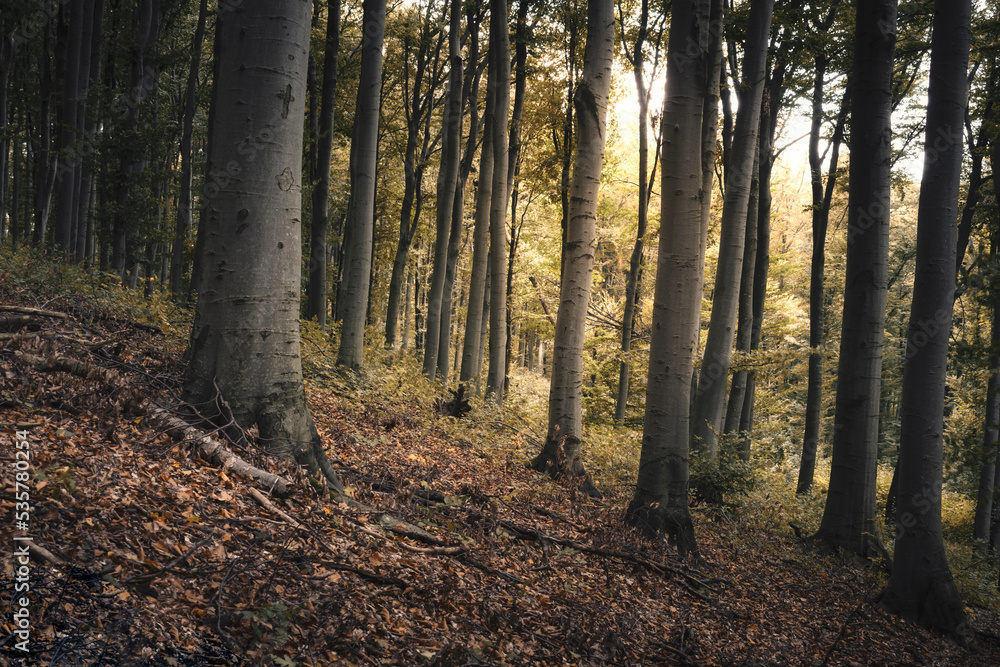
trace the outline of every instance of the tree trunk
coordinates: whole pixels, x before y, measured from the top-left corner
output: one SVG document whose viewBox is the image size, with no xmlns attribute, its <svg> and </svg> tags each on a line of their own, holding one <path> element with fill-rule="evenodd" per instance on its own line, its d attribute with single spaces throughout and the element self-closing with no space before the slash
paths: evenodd
<svg viewBox="0 0 1000 667">
<path fill-rule="evenodd" d="M 376 171 L 383 57 L 382 59 L 386 7 L 385 0 L 366 0 L 364 4 L 361 72 L 359 79 L 350 165 L 351 179 L 351 192 L 347 221 L 350 243 L 345 249 L 341 307 L 343 318 L 337 364 L 359 371 L 363 363 L 363 347 L 372 265 Z"/>
<path fill-rule="evenodd" d="M 661 226 L 653 306 L 653 316 L 642 447 L 636 489 L 625 516 L 628 523 L 651 535 L 667 533 L 681 555 L 698 551 L 688 506 L 689 406 L 693 358 L 701 311 L 700 272 L 702 197 L 711 195 L 702 186 L 703 113 L 712 53 L 711 20 L 713 0 L 698 0 L 673 6 L 668 46 L 661 166 Z"/>
<path fill-rule="evenodd" d="M 184 264 L 183 260 L 185 243 L 192 216 L 191 208 L 192 204 L 192 139 L 195 102 L 202 47 L 208 10 L 208 0 L 200 0 L 198 20 L 193 40 L 191 60 L 186 86 L 185 100 L 180 147 L 180 196 L 176 217 L 174 239 L 171 256 L 170 285 L 171 292 L 176 296 L 181 296 L 182 290 Z"/>
<path fill-rule="evenodd" d="M 989 461 L 983 465 L 979 487 L 974 524 L 974 539 L 986 541 L 990 539 L 995 491 L 996 465 L 998 451 L 1000 420 L 1000 351 L 1000 309 L 994 303 L 993 310 L 991 347 L 993 351 L 991 358 L 991 371 L 988 382 L 984 428 L 983 449 Z"/>
<path fill-rule="evenodd" d="M 859 0 L 856 22 L 850 145 L 850 184 L 843 322 L 839 361 L 831 478 L 823 518 L 816 538 L 836 547 L 843 547 L 864 557 L 884 554 L 876 529 L 876 469 L 882 351 L 887 292 L 887 271 L 889 236 L 891 156 L 891 83 L 896 20 L 896 0 Z"/>
<path fill-rule="evenodd" d="M 76 195 L 78 202 L 74 234 L 76 238 L 75 249 L 75 257 L 89 265 L 91 261 L 92 248 L 93 220 L 91 209 L 94 199 L 95 179 L 95 165 L 93 159 L 82 159 L 79 174 L 79 182 Z M 90 50 L 88 79 L 85 85 L 88 91 L 99 84 L 101 73 L 101 60 L 104 42 L 104 0 L 95 0 L 91 15 L 90 35 L 89 39 Z M 83 93 L 78 106 L 78 115 L 81 119 L 84 145 L 79 151 L 81 158 L 88 157 L 94 152 L 98 132 L 99 102 L 92 107 L 88 113 L 87 94 Z"/>
<path fill-rule="evenodd" d="M 1000 522 L 994 522 L 993 518 L 997 496 L 998 465 L 997 465 L 1000 422 L 1000 300 L 994 297 L 991 304 L 992 311 L 991 334 L 990 374 L 988 382 L 984 426 L 983 461 L 978 489 L 973 529 L 973 539 L 989 541 L 991 547 L 996 548 L 1000 533 L 991 529 L 993 525 L 1000 527 Z M 956 266 L 960 268 L 971 229 L 971 215 L 969 209 L 973 202 L 973 180 L 981 168 L 981 160 L 977 170 L 977 160 L 974 154 L 969 194 L 958 232 L 959 247 L 956 256 Z M 993 225 L 989 260 L 991 266 L 996 267 L 1000 240 L 1000 225 Z M 1000 164 L 1000 140 L 990 137 L 989 141 L 990 160 L 992 164 Z M 994 198 L 1000 193 L 1000 179 L 993 178 Z M 986 119 L 990 116 L 992 104 L 988 103 L 982 127 L 987 127 Z M 990 83 L 994 83 L 997 69 L 995 64 L 991 66 Z"/>
<path fill-rule="evenodd" d="M 336 89 L 338 76 L 338 60 L 341 0 L 329 0 L 320 109 L 315 149 L 318 178 L 312 194 L 312 209 L 306 317 L 315 318 L 320 326 L 326 326 L 329 311 L 328 282 L 327 272 L 328 256 L 330 170 L 333 140 Z"/>
<path fill-rule="evenodd" d="M 64 45 L 65 63 L 63 74 L 63 94 L 59 119 L 61 128 L 58 139 L 58 155 L 56 165 L 56 214 L 53 226 L 55 248 L 58 252 L 71 256 L 75 249 L 72 239 L 74 216 L 77 210 L 77 203 L 74 197 L 76 171 L 79 166 L 79 161 L 74 154 L 78 127 L 80 123 L 77 117 L 77 104 L 82 87 L 81 80 L 89 76 L 89 43 L 84 49 L 83 38 L 87 0 L 71 0 L 65 8 L 65 15 L 68 43 Z M 94 3 L 90 0 L 91 12 Z M 86 50 L 86 59 L 82 56 Z"/>
<path fill-rule="evenodd" d="M 480 76 L 478 31 L 480 23 L 480 14 L 471 2 L 466 8 L 467 29 L 469 37 L 469 49 L 463 88 L 463 120 L 465 109 L 469 115 L 469 129 L 465 147 L 460 163 L 449 236 L 448 259 L 442 303 L 449 305 L 452 300 L 464 225 L 466 184 L 471 171 L 481 130 L 483 126 L 478 110 Z M 446 380 L 448 372 L 447 365 L 452 344 L 452 327 L 456 328 L 455 335 L 457 339 L 457 322 L 452 322 L 452 308 L 447 307 L 442 310 L 442 323 L 440 332 L 438 373 Z M 456 349 L 454 360 L 455 371 L 459 371 L 460 355 Z"/>
<path fill-rule="evenodd" d="M 19 148 L 16 141 L 11 142 L 12 133 L 9 120 L 9 107 L 8 86 L 9 74 L 14 54 L 13 45 L 10 40 L 5 40 L 0 46 L 0 246 L 4 242 L 6 234 L 7 206 L 7 186 L 8 180 L 10 147 L 13 142 L 15 148 L 13 159 L 16 163 L 19 153 Z M 7 23 L 0 18 L 0 29 L 7 34 Z M 11 231 L 17 231 L 16 213 L 12 219 Z M 17 238 L 13 237 L 13 248 L 17 248 Z"/>
<path fill-rule="evenodd" d="M 55 183 L 55 169 L 53 163 L 51 139 L 51 102 L 53 82 L 52 83 L 50 56 L 50 27 L 46 26 L 42 29 L 43 39 L 39 67 L 41 71 L 39 116 L 38 120 L 39 136 L 39 144 L 35 151 L 36 160 L 34 178 L 35 195 L 34 208 L 34 225 L 32 239 L 33 245 L 40 246 L 46 241 L 52 194 Z"/>
<path fill-rule="evenodd" d="M 598 193 L 606 142 L 606 121 L 614 43 L 614 0 L 589 0 L 584 69 L 574 97 L 577 145 L 573 168 L 567 238 L 563 251 L 564 265 L 560 286 L 560 301 L 556 321 L 546 440 L 541 452 L 531 464 L 536 470 L 545 471 L 554 477 L 565 476 L 583 478 L 583 490 L 596 495 L 596 490 L 586 476 L 581 456 L 582 418 L 583 352 L 596 246 L 596 220 Z"/>
<path fill-rule="evenodd" d="M 797 484 L 797 494 L 806 493 L 812 486 L 822 418 L 823 352 L 822 348 L 824 341 L 825 247 L 829 216 L 839 159 L 839 154 L 850 97 L 850 86 L 844 94 L 831 143 L 831 158 L 824 192 L 819 144 L 822 119 L 823 86 L 826 67 L 826 55 L 816 57 L 816 68 L 809 150 L 812 190 L 812 249 L 810 283 L 810 352 L 808 365 L 807 400 L 802 454 Z"/>
<path fill-rule="evenodd" d="M 240 170 L 208 200 L 204 266 L 191 341 L 191 360 L 187 368 L 183 400 L 203 408 L 214 405 L 217 391 L 227 401 L 238 424 L 244 427 L 258 425 L 260 440 L 273 452 L 293 458 L 311 471 L 322 470 L 329 483 L 339 491 L 343 488 L 327 459 L 307 405 L 301 371 L 299 317 L 301 264 L 300 183 L 294 182 L 301 172 L 306 66 L 310 32 L 310 3 L 296 0 L 243 0 L 239 13 L 220 8 L 216 25 L 219 32 L 218 105 L 209 151 L 212 164 L 238 163 Z"/>
<path fill-rule="evenodd" d="M 486 287 L 489 268 L 489 254 L 490 232 L 489 221 L 495 159 L 493 147 L 493 129 L 495 113 L 495 69 L 491 62 L 488 75 L 484 122 L 485 130 L 479 163 L 480 168 L 476 193 L 476 207 L 473 234 L 473 250 L 467 314 L 460 375 L 460 382 L 469 382 L 480 375 L 482 356 L 481 342 L 484 331 L 484 307 L 486 303 Z"/>
<path fill-rule="evenodd" d="M 508 129 L 510 65 L 509 35 L 506 0 L 490 0 L 490 37 L 491 67 L 496 67 L 496 75 L 493 79 L 495 92 L 495 111 L 492 128 L 486 128 L 493 133 L 494 161 L 490 216 L 490 238 L 489 269 L 490 275 L 489 362 L 486 389 L 486 394 L 499 404 L 503 403 L 505 380 L 506 311 L 505 280 L 507 251 L 506 244 L 506 221 L 508 194 L 506 190 L 508 159 Z"/>
<path fill-rule="evenodd" d="M 753 286 L 757 246 L 757 226 L 759 191 L 759 141 L 755 141 L 755 153 L 745 227 L 744 251 L 740 282 L 736 340 L 736 349 L 749 354 L 751 344 L 753 323 Z M 750 439 L 748 433 L 739 431 L 739 423 L 746 394 L 748 371 L 738 370 L 733 373 L 725 416 L 724 433 L 737 435 L 740 458 L 745 462 L 750 460 Z"/>
<path fill-rule="evenodd" d="M 906 618 L 946 633 L 957 634 L 965 628 L 965 610 L 947 562 L 941 524 L 941 494 L 943 479 L 943 438 L 948 348 L 956 281 L 957 218 L 963 153 L 963 122 L 967 98 L 966 79 L 971 33 L 971 0 L 935 0 L 923 174 L 918 206 L 917 255 L 900 410 L 899 511 L 892 572 L 882 605 Z"/>
<path fill-rule="evenodd" d="M 137 181 L 147 164 L 147 149 L 138 140 L 141 105 L 155 89 L 159 70 L 151 56 L 159 35 L 160 0 L 141 0 L 136 9 L 136 40 L 132 52 L 131 71 L 124 129 L 125 146 L 119 165 L 119 178 L 116 194 L 116 204 L 113 233 L 113 268 L 127 286 L 134 286 L 138 268 L 137 237 L 142 224 L 143 208 L 139 203 Z"/>
<path fill-rule="evenodd" d="M 751 0 L 743 75 L 744 87 L 741 94 L 726 185 L 720 235 L 720 246 L 710 325 L 699 378 L 692 423 L 692 446 L 706 448 L 712 458 L 718 455 L 718 436 L 721 431 L 726 387 L 731 359 L 739 296 L 745 238 L 745 229 L 760 121 L 760 109 L 765 77 L 765 66 L 774 0 Z"/>
<path fill-rule="evenodd" d="M 438 369 L 438 356 L 441 340 L 442 310 L 451 307 L 451 296 L 449 292 L 447 304 L 443 303 L 451 232 L 461 155 L 463 68 L 460 40 L 461 24 L 461 1 L 451 0 L 451 10 L 449 34 L 449 52 L 450 70 L 443 121 L 442 157 L 438 175 L 437 190 L 436 235 L 433 267 L 427 313 L 427 337 L 424 350 L 423 373 L 434 379 Z M 447 379 L 447 363 L 442 376 Z"/>
</svg>

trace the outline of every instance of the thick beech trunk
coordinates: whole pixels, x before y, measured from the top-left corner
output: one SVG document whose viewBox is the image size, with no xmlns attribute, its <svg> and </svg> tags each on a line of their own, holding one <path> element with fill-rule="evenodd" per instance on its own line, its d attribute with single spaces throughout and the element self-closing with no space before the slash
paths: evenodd
<svg viewBox="0 0 1000 667">
<path fill-rule="evenodd" d="M 367 0 L 364 4 L 361 72 L 359 80 L 350 161 L 351 191 L 346 227 L 349 243 L 345 248 L 342 297 L 338 306 L 343 314 L 340 345 L 336 364 L 360 371 L 363 363 L 364 335 L 371 277 L 375 205 L 375 188 L 382 73 L 385 18 L 386 7 L 385 0 Z"/>
<path fill-rule="evenodd" d="M 654 295 L 652 329 L 642 448 L 635 493 L 626 513 L 627 523 L 653 535 L 667 533 L 681 555 L 697 551 L 688 504 L 689 468 L 689 406 L 695 343 L 700 323 L 702 197 L 710 196 L 702 186 L 703 113 L 713 48 L 710 24 L 713 0 L 698 0 L 673 6 L 668 46 L 661 166 L 661 226 Z"/>
<path fill-rule="evenodd" d="M 295 182 L 301 173 L 306 68 L 310 25 L 310 3 L 296 0 L 243 0 L 239 12 L 220 10 L 217 21 L 218 45 L 217 111 L 208 153 L 213 164 L 237 163 L 241 168 L 207 200 L 205 254 L 183 398 L 218 419 L 217 392 L 226 400 L 237 422 L 243 427 L 258 426 L 260 443 L 272 452 L 293 458 L 313 471 L 322 470 L 331 485 L 340 490 L 340 483 L 325 454 L 306 402 L 300 359 L 299 308 L 301 265 L 301 183 Z M 253 151 L 254 160 L 247 159 L 247 151 Z"/>
<path fill-rule="evenodd" d="M 890 204 L 891 136 L 891 90 L 893 54 L 896 36 L 896 0 L 859 0 L 857 8 L 851 113 L 849 212 L 843 320 L 840 350 L 831 476 L 827 500 L 817 539 L 867 557 L 884 554 L 876 529 L 876 467 L 883 338 L 886 305 Z"/>
<path fill-rule="evenodd" d="M 461 159 L 453 207 L 448 250 L 448 259 L 442 303 L 452 304 L 459 254 L 462 244 L 462 234 L 465 218 L 465 188 L 471 171 L 483 125 L 478 106 L 480 80 L 478 31 L 480 20 L 477 8 L 471 4 L 466 9 L 467 29 L 469 37 L 468 55 L 462 95 L 463 101 L 463 124 L 465 111 L 469 116 L 469 128 L 464 151 Z M 438 357 L 438 371 L 442 378 L 447 378 L 447 363 L 451 353 L 453 327 L 457 338 L 458 323 L 452 320 L 452 307 L 443 307 Z M 454 369 L 458 372 L 461 354 L 456 350 L 454 357 Z"/>
<path fill-rule="evenodd" d="M 915 273 L 900 410 L 901 419 L 899 469 L 898 518 L 892 573 L 882 605 L 906 618 L 947 633 L 958 634 L 964 628 L 966 614 L 947 561 L 941 526 L 941 495 L 943 479 L 943 437 L 949 337 L 954 303 L 958 205 L 963 153 L 963 123 L 967 97 L 966 77 L 971 35 L 971 0 L 935 0 L 923 174 L 919 198 Z"/>
</svg>

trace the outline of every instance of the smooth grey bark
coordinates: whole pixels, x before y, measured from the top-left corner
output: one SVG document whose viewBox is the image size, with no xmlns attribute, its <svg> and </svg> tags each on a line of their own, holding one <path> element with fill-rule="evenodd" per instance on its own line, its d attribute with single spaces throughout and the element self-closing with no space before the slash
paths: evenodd
<svg viewBox="0 0 1000 667">
<path fill-rule="evenodd" d="M 479 65 L 479 46 L 478 33 L 481 20 L 478 8 L 471 3 L 466 8 L 467 32 L 469 38 L 468 59 L 463 88 L 463 125 L 465 110 L 469 116 L 469 129 L 464 151 L 460 163 L 452 214 L 448 251 L 448 260 L 442 301 L 447 306 L 442 309 L 438 361 L 438 372 L 446 381 L 448 373 L 447 367 L 452 344 L 452 328 L 456 328 L 455 337 L 458 332 L 458 323 L 452 321 L 452 307 L 447 307 L 452 301 L 459 254 L 462 244 L 462 233 L 465 220 L 465 189 L 475 156 L 483 123 L 478 109 L 479 89 L 482 70 Z M 460 372 L 460 359 L 464 355 L 456 350 L 454 357 L 455 370 Z"/>
<path fill-rule="evenodd" d="M 577 144 L 573 165 L 567 238 L 563 251 L 564 260 L 554 338 L 546 439 L 541 452 L 532 463 L 535 469 L 547 472 L 554 477 L 565 476 L 586 478 L 581 449 L 583 438 L 582 421 L 583 351 L 586 329 L 586 320 L 590 302 L 596 245 L 596 219 L 600 179 L 605 149 L 607 108 L 611 82 L 614 45 L 614 0 L 588 0 L 587 33 L 583 72 L 574 96 Z M 589 493 L 597 493 L 588 479 L 582 488 Z"/>
<path fill-rule="evenodd" d="M 947 561 L 941 525 L 941 495 L 943 480 L 943 439 L 948 350 L 956 283 L 957 220 L 963 153 L 963 123 L 967 100 L 966 77 L 971 36 L 971 0 L 935 0 L 923 172 L 918 207 L 916 262 L 900 408 L 898 523 L 891 576 L 881 605 L 907 619 L 949 634 L 959 634 L 964 630 L 966 614 Z"/>
<path fill-rule="evenodd" d="M 490 244 L 489 263 L 490 285 L 489 330 L 489 359 L 486 389 L 486 395 L 499 404 L 503 403 L 505 382 L 506 318 L 505 280 L 507 252 L 506 243 L 506 222 L 508 199 L 506 190 L 508 159 L 508 118 L 510 102 L 510 51 L 506 0 L 490 0 L 490 38 L 491 68 L 496 66 L 496 75 L 493 79 L 495 95 L 495 110 L 492 127 L 485 130 L 492 132 L 494 159 L 490 214 Z"/>
<path fill-rule="evenodd" d="M 896 0 L 859 0 L 857 7 L 852 78 L 850 153 L 850 181 L 843 321 L 838 369 L 838 381 L 830 484 L 822 521 L 815 538 L 835 548 L 844 548 L 864 557 L 885 555 L 876 528 L 876 473 L 879 400 L 886 301 L 890 211 L 892 66 L 896 32 Z"/>
<path fill-rule="evenodd" d="M 309 267 L 306 314 L 309 319 L 315 317 L 320 326 L 325 326 L 329 314 L 328 247 L 327 238 L 330 226 L 329 215 L 330 169 L 332 154 L 336 91 L 338 75 L 338 56 L 340 35 L 341 0 L 328 0 L 328 11 L 320 108 L 315 146 L 317 178 L 312 195 L 312 215 L 310 233 Z"/>
<path fill-rule="evenodd" d="M 739 351 L 746 353 L 750 351 L 753 325 L 753 285 L 757 247 L 757 225 L 759 194 L 759 142 L 757 140 L 748 203 L 744 245 L 743 262 L 741 271 L 735 347 Z M 738 431 L 746 393 L 748 371 L 741 369 L 734 372 L 732 377 L 724 422 L 724 434 L 737 434 L 740 458 L 744 461 L 750 461 L 750 441 L 749 434 Z"/>
<path fill-rule="evenodd" d="M 506 346 L 504 360 L 505 393 L 509 381 L 510 367 L 512 359 L 512 343 L 514 336 L 513 314 L 511 304 L 514 285 L 514 270 L 521 231 L 525 217 L 522 212 L 520 223 L 518 223 L 518 210 L 520 181 L 518 177 L 522 160 L 521 147 L 521 127 L 524 105 L 527 73 L 526 69 L 527 53 L 527 13 L 529 6 L 529 0 L 520 0 L 516 20 L 514 67 L 514 97 L 509 128 L 507 181 L 505 191 L 509 199 L 509 247 L 505 288 L 505 301 L 506 305 L 505 326 Z"/>
<path fill-rule="evenodd" d="M 487 294 L 487 279 L 489 268 L 489 255 L 490 233 L 489 220 L 492 197 L 494 158 L 492 129 L 494 124 L 495 108 L 495 69 L 491 65 L 488 75 L 484 122 L 485 130 L 480 156 L 480 166 L 476 191 L 476 207 L 473 231 L 473 249 L 467 314 L 459 382 L 470 382 L 480 375 L 482 368 L 482 337 L 486 330 L 484 316 Z"/>
<path fill-rule="evenodd" d="M 654 294 L 650 355 L 642 445 L 635 492 L 626 513 L 626 521 L 649 535 L 667 533 L 680 554 L 698 551 L 688 506 L 689 468 L 689 405 L 695 344 L 700 324 L 701 244 L 702 197 L 710 195 L 702 188 L 703 112 L 713 51 L 711 30 L 712 0 L 698 0 L 673 6 L 668 44 L 661 165 L 661 226 Z"/>
<path fill-rule="evenodd" d="M 340 481 L 327 459 L 306 402 L 300 356 L 299 307 L 301 268 L 301 183 L 295 182 L 301 171 L 306 68 L 310 30 L 310 3 L 297 0 L 243 0 L 237 13 L 221 7 L 217 18 L 218 46 L 217 111 L 208 153 L 213 164 L 239 166 L 207 201 L 203 271 L 191 340 L 191 353 L 182 398 L 217 419 L 226 419 L 215 406 L 219 394 L 226 400 L 237 423 L 244 428 L 257 425 L 262 448 L 292 458 L 312 471 L 321 470 L 331 486 L 342 492 Z"/>
<path fill-rule="evenodd" d="M 732 153 L 727 174 L 720 234 L 720 246 L 710 323 L 700 373 L 692 418 L 692 446 L 707 450 L 712 459 L 718 455 L 718 436 L 721 432 L 727 380 L 730 367 L 739 297 L 748 206 L 760 124 L 760 110 L 765 78 L 765 66 L 774 0 L 751 0 L 742 76 L 743 82 L 734 133 Z"/>
<path fill-rule="evenodd" d="M 375 202 L 375 189 L 381 92 L 386 0 L 365 0 L 363 8 L 362 60 L 358 88 L 350 161 L 351 191 L 346 225 L 349 230 L 349 244 L 345 248 L 343 281 L 339 306 L 343 314 L 340 345 L 336 364 L 355 370 L 362 369 L 364 336 L 372 267 Z"/>
<path fill-rule="evenodd" d="M 616 398 L 615 423 L 621 426 L 624 422 L 630 379 L 630 364 L 628 357 L 631 350 L 633 331 L 639 294 L 639 274 L 643 259 L 645 237 L 648 225 L 648 202 L 655 177 L 657 161 L 655 155 L 651 174 L 649 166 L 648 110 L 651 94 L 645 78 L 646 57 L 645 47 L 649 34 L 649 0 L 642 0 L 636 37 L 631 50 L 621 41 L 626 57 L 631 65 L 636 86 L 639 111 L 637 233 L 630 259 L 627 277 L 620 347 L 623 356 L 619 366 L 619 379 Z M 658 67 L 663 27 L 661 22 L 654 38 L 653 77 Z M 624 32 L 624 12 L 619 1 L 619 21 Z"/>
<path fill-rule="evenodd" d="M 839 156 L 850 98 L 850 85 L 844 93 L 831 142 L 831 156 L 824 189 L 819 143 L 823 111 L 824 79 L 828 57 L 822 54 L 816 57 L 812 116 L 809 149 L 812 197 L 812 246 L 810 277 L 810 352 L 808 366 L 807 399 L 802 453 L 796 493 L 806 493 L 812 486 L 815 470 L 816 456 L 820 435 L 823 380 L 823 350 L 825 322 L 824 304 L 825 292 L 825 250 L 830 208 L 837 175 Z"/>
<path fill-rule="evenodd" d="M 461 22 L 461 0 L 451 0 L 451 8 L 449 34 L 449 79 L 445 99 L 441 161 L 438 174 L 437 191 L 436 230 L 433 268 L 428 299 L 426 341 L 424 349 L 423 370 L 425 375 L 434 378 L 438 371 L 438 355 L 441 341 L 442 309 L 451 307 L 451 295 L 449 291 L 447 304 L 443 304 L 448 260 L 449 246 L 461 156 L 462 102 L 464 68 L 460 44 Z M 447 377 L 446 362 L 442 376 Z"/>
<path fill-rule="evenodd" d="M 208 11 L 207 0 L 200 0 L 198 19 L 192 44 L 191 63 L 189 68 L 185 91 L 185 106 L 183 114 L 180 147 L 180 191 L 176 217 L 170 269 L 170 290 L 176 296 L 180 296 L 182 292 L 184 265 L 183 261 L 185 241 L 192 219 L 192 183 L 193 179 L 192 160 L 192 142 L 195 101 L 200 65 L 200 60 Z"/>
</svg>

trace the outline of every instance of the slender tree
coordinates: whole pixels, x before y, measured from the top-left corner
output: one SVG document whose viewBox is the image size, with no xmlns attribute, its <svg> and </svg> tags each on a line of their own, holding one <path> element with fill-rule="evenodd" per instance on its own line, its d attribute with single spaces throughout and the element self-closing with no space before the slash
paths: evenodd
<svg viewBox="0 0 1000 667">
<path fill-rule="evenodd" d="M 812 196 L 812 246 L 810 277 L 810 349 L 807 386 L 807 398 L 803 446 L 796 493 L 806 493 L 812 485 L 820 433 L 823 378 L 823 350 L 825 323 L 824 305 L 825 291 L 825 254 L 827 230 L 839 159 L 839 151 L 843 138 L 846 114 L 850 100 L 850 86 L 845 90 L 831 141 L 831 155 L 824 189 L 819 143 L 823 112 L 824 80 L 828 56 L 819 53 L 815 59 L 816 67 L 812 105 L 812 119 L 809 143 L 809 156 Z"/>
<path fill-rule="evenodd" d="M 452 337 L 452 309 L 449 305 L 452 301 L 455 282 L 459 264 L 459 255 L 462 244 L 462 232 L 465 220 L 465 190 L 484 124 L 479 112 L 479 87 L 482 72 L 479 61 L 479 44 L 478 35 L 481 18 L 479 7 L 470 2 L 466 9 L 469 44 L 463 94 L 463 125 L 466 111 L 469 117 L 469 127 L 465 147 L 460 163 L 452 213 L 448 250 L 448 261 L 442 300 L 445 305 L 442 309 L 438 358 L 438 374 L 447 379 Z M 458 371 L 459 355 L 455 353 L 455 364 Z"/>
<path fill-rule="evenodd" d="M 258 426 L 261 443 L 273 452 L 291 457 L 311 470 L 321 470 L 333 488 L 342 489 L 335 471 L 330 466 L 307 405 L 301 371 L 299 317 L 301 262 L 300 184 L 295 181 L 301 170 L 306 68 L 310 25 L 310 3 L 297 0 L 243 0 L 238 12 L 221 5 L 218 15 L 218 106 L 209 149 L 210 162 L 230 166 L 229 177 L 207 201 L 203 268 L 183 394 L 184 400 L 211 412 L 219 393 L 227 401 L 237 422 L 243 427 Z"/>
<path fill-rule="evenodd" d="M 316 141 L 316 162 L 318 177 L 312 195 L 312 215 L 310 235 L 309 268 L 306 317 L 315 317 L 322 327 L 326 324 L 329 311 L 328 282 L 327 272 L 328 256 L 330 173 L 334 129 L 335 99 L 338 76 L 341 0 L 329 0 L 327 4 L 327 20 L 321 100 Z"/>
<path fill-rule="evenodd" d="M 449 39 L 449 62 L 450 70 L 443 120 L 442 157 L 438 175 L 437 192 L 436 234 L 433 271 L 428 299 L 426 340 L 424 349 L 423 372 L 433 378 L 438 370 L 438 356 L 441 340 L 442 312 L 444 308 L 451 309 L 451 295 L 449 290 L 447 303 L 444 303 L 449 246 L 461 157 L 463 67 L 460 38 L 461 26 L 461 0 L 451 0 Z M 447 362 L 443 376 L 447 378 Z"/>
<path fill-rule="evenodd" d="M 896 34 L 896 0 L 857 0 L 852 83 L 850 151 L 850 180 L 844 301 L 830 485 L 821 525 L 815 538 L 837 547 L 843 547 L 864 557 L 885 554 L 876 532 L 875 483 L 883 338 L 886 304 L 890 205 L 891 119 L 893 56 Z"/>
<path fill-rule="evenodd" d="M 489 335 L 489 360 L 486 393 L 498 403 L 503 403 L 505 382 L 506 318 L 505 280 L 507 252 L 506 243 L 506 220 L 508 201 L 508 194 L 506 190 L 508 162 L 508 118 L 510 102 L 510 50 L 506 0 L 490 0 L 490 66 L 496 68 L 494 83 L 495 107 L 492 127 L 485 130 L 492 132 L 494 159 L 490 215 L 490 242 L 489 265 L 490 284 Z"/>
<path fill-rule="evenodd" d="M 171 256 L 170 289 L 176 295 L 181 295 L 184 266 L 184 248 L 186 236 L 191 225 L 192 183 L 192 142 L 195 108 L 195 101 L 203 40 L 208 11 L 207 0 L 200 0 L 198 19 L 192 43 L 191 60 L 185 91 L 185 104 L 182 123 L 182 132 L 180 146 L 180 190 L 175 227 L 174 241 Z"/>
<path fill-rule="evenodd" d="M 365 0 L 363 8 L 362 60 L 358 88 L 350 162 L 351 192 L 347 221 L 349 243 L 345 249 L 344 274 L 338 308 L 342 308 L 343 318 L 337 364 L 356 370 L 362 368 L 365 321 L 368 308 L 371 273 L 375 207 L 375 174 L 377 158 L 385 20 L 386 0 Z"/>
<path fill-rule="evenodd" d="M 681 555 L 697 550 L 688 504 L 689 416 L 692 366 L 701 313 L 700 272 L 702 197 L 710 195 L 702 188 L 702 128 L 705 96 L 709 85 L 712 0 L 674 4 L 668 43 L 661 165 L 661 226 L 654 295 L 650 355 L 642 445 L 635 492 L 626 514 L 628 523 L 652 535 L 667 533 Z"/>
<path fill-rule="evenodd" d="M 745 228 L 758 140 L 761 98 L 764 86 L 765 63 L 768 47 L 773 0 L 751 0 L 749 21 L 743 66 L 743 83 L 734 133 L 732 153 L 727 174 L 720 235 L 720 246 L 711 318 L 692 415 L 692 444 L 706 448 L 713 459 L 718 453 L 718 435 L 721 431 L 727 378 L 731 359 L 738 303 L 745 237 Z"/>
<path fill-rule="evenodd" d="M 436 88 L 441 72 L 443 59 L 440 55 L 444 32 L 437 29 L 437 22 L 431 15 L 435 5 L 432 0 L 427 5 L 419 23 L 415 46 L 407 25 L 403 41 L 403 65 L 400 85 L 406 124 L 406 142 L 402 154 L 404 178 L 404 191 L 400 208 L 399 232 L 390 281 L 387 304 L 385 344 L 387 348 L 395 347 L 398 328 L 399 306 L 408 258 L 419 223 L 423 204 L 423 177 L 431 154 L 437 142 L 431 138 L 430 123 L 432 113 L 437 103 Z"/>
<path fill-rule="evenodd" d="M 606 120 L 614 46 L 614 0 L 589 0 L 583 74 L 574 95 L 577 143 L 570 194 L 569 222 L 566 245 L 563 251 L 564 263 L 553 347 L 547 436 L 542 451 L 533 462 L 534 467 L 554 475 L 585 476 L 581 455 L 582 419 L 583 351 L 591 292 L 594 258 L 596 251 L 596 222 L 598 191 L 606 141 Z M 597 492 L 588 480 L 584 490 Z"/>
<path fill-rule="evenodd" d="M 625 298 L 620 348 L 623 356 L 619 366 L 619 377 L 615 413 L 615 424 L 623 425 L 627 403 L 630 375 L 630 364 L 628 356 L 631 349 L 639 286 L 639 275 L 643 259 L 645 237 L 648 225 L 648 203 L 655 177 L 657 163 L 655 153 L 652 171 L 649 166 L 649 105 L 652 93 L 646 82 L 646 41 L 651 38 L 653 49 L 652 80 L 658 68 L 663 28 L 662 15 L 655 20 L 652 37 L 650 33 L 649 0 L 641 0 L 640 14 L 631 50 L 622 39 L 622 47 L 631 66 L 636 86 L 639 117 L 637 230 L 636 239 L 630 259 L 626 283 Z M 625 32 L 625 14 L 620 0 L 618 4 L 619 22 Z"/>
</svg>

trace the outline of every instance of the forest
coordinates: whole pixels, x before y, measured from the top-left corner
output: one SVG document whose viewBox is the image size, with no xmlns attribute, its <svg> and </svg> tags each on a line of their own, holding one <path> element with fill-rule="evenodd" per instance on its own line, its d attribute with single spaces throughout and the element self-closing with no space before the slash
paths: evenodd
<svg viewBox="0 0 1000 667">
<path fill-rule="evenodd" d="M 0 663 L 16 665 L 713 665 L 1000 664 L 1000 178 L 1000 120 L 1000 4 L 992 0 L 464 0 L 0 0 L 0 449 L 4 524 Z"/>
</svg>

